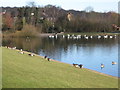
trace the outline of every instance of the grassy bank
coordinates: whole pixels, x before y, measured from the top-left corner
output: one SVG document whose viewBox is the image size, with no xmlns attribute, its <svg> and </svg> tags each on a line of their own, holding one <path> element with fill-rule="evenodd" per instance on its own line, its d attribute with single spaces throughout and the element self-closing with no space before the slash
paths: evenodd
<svg viewBox="0 0 120 90">
<path fill-rule="evenodd" d="M 61 63 L 53 61 L 49 62 L 46 60 L 38 56 L 33 56 L 35 57 L 28 56 L 27 52 L 23 55 L 19 53 L 19 51 L 8 49 L 3 47 L 3 69 L 3 88 L 117 88 L 118 86 L 118 82 L 117 78 L 107 76 L 92 72 L 90 70 L 84 69 L 79 69 L 71 66 L 71 65 L 63 63 Z"/>
</svg>

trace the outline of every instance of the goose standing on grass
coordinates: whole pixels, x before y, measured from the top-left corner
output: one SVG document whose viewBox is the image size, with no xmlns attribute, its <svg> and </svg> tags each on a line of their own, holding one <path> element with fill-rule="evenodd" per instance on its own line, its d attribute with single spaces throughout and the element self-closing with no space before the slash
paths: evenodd
<svg viewBox="0 0 120 90">
<path fill-rule="evenodd" d="M 112 61 L 112 65 L 118 64 L 117 63 Z"/>
<path fill-rule="evenodd" d="M 45 60 L 47 57 L 48 56 L 44 56 Z"/>
<path fill-rule="evenodd" d="M 31 53 L 32 54 L 27 54 L 30 56 L 35 56 L 35 55 Z"/>
<path fill-rule="evenodd" d="M 73 66 L 75 67 L 79 67 L 78 64 L 74 64 L 73 62 Z"/>
<path fill-rule="evenodd" d="M 83 65 L 81 64 L 77 66 L 79 66 L 79 68 L 83 68 Z"/>
<path fill-rule="evenodd" d="M 47 58 L 48 61 L 51 61 L 50 58 Z"/>
</svg>

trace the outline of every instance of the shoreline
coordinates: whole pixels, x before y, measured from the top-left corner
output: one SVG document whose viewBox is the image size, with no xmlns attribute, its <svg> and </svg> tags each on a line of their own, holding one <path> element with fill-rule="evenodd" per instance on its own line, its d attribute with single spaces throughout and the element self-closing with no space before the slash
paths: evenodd
<svg viewBox="0 0 120 90">
<path fill-rule="evenodd" d="M 120 77 L 118 77 L 110 75 L 96 71 L 91 69 L 86 68 L 82 68 L 87 70 L 88 70 L 88 71 L 96 73 L 102 75 L 110 77 L 117 79 L 119 79 Z M 65 64 L 72 66 L 72 64 L 70 64 L 56 60 L 50 58 L 51 60 L 52 61 Z M 34 55 L 41 58 L 44 58 L 44 56 L 41 56 L 37 54 L 33 53 Z M 27 51 L 22 51 L 27 54 L 32 54 L 32 53 Z M 19 49 L 15 49 L 17 51 L 21 51 Z M 80 68 L 75 68 L 78 69 Z M 4 48 L 6 48 L 5 46 Z M 2 45 L 2 47 L 3 47 L 3 46 Z"/>
<path fill-rule="evenodd" d="M 73 35 L 86 35 L 90 36 L 90 35 L 94 36 L 101 35 L 101 36 L 108 35 L 119 35 L 120 33 L 115 32 L 117 33 L 114 33 L 110 32 L 112 33 L 108 32 L 103 32 L 105 33 L 101 32 L 79 32 L 81 33 L 72 32 L 74 33 L 70 32 L 65 32 L 67 33 L 62 32 L 60 33 L 39 33 L 38 35 L 34 36 L 32 36 L 32 37 L 45 37 L 53 35 L 53 36 L 58 35 L 58 36 L 61 35 L 67 35 L 67 34 L 71 35 L 75 34 Z M 15 33 L 11 33 L 7 34 L 2 33 L 2 37 L 5 38 L 10 38 L 8 37 L 15 38 L 25 38 L 25 36 L 16 36 Z M 29 36 L 30 38 L 31 36 Z"/>
</svg>

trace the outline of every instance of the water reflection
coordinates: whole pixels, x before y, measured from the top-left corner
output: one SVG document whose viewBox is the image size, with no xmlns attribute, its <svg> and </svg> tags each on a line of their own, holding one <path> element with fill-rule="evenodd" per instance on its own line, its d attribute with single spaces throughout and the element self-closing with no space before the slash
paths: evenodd
<svg viewBox="0 0 120 90">
<path fill-rule="evenodd" d="M 51 58 L 57 60 L 68 63 L 72 64 L 75 63 L 79 64 L 83 64 L 85 68 L 88 68 L 94 70 L 111 75 L 116 76 L 118 76 L 118 64 L 114 65 L 112 65 L 112 61 L 114 61 L 118 63 L 118 43 L 117 38 L 107 39 L 99 39 L 95 38 L 87 40 L 85 39 L 74 39 L 60 38 L 62 37 L 54 38 L 42 37 L 40 38 L 7 38 L 3 38 L 3 45 L 14 46 L 15 46 L 19 49 L 24 49 L 22 50 L 30 51 L 34 53 L 36 53 L 42 56 L 44 56 L 46 55 Z M 102 70 L 101 68 L 101 64 L 104 64 L 104 68 Z"/>
</svg>

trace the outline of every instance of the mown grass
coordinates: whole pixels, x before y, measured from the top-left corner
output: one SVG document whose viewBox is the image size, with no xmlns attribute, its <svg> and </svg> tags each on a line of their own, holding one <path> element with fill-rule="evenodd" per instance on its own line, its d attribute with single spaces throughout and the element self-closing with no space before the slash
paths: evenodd
<svg viewBox="0 0 120 90">
<path fill-rule="evenodd" d="M 8 48 L 3 47 L 2 49 L 3 53 L 3 61 L 2 59 L 3 65 L 3 83 L 2 81 L 3 88 L 117 88 L 118 86 L 118 79 L 113 77 L 106 76 L 96 73 L 90 71 L 84 68 L 85 69 L 79 69 L 71 66 L 71 65 L 63 63 L 61 63 L 53 61 L 49 62 L 46 60 L 38 56 L 30 57 L 27 53 L 23 55 L 19 53 L 19 51 L 7 49 Z"/>
</svg>

